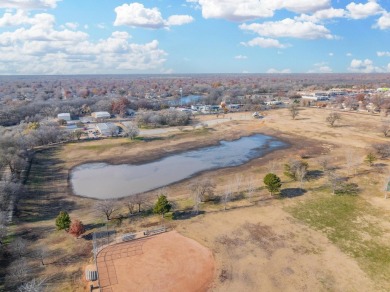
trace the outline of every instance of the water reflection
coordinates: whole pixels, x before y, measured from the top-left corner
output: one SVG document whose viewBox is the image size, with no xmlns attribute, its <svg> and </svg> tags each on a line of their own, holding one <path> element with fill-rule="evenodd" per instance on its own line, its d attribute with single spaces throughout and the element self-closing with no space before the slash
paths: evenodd
<svg viewBox="0 0 390 292">
<path fill-rule="evenodd" d="M 91 163 L 82 165 L 73 169 L 71 177 L 71 181 L 75 194 L 82 196 L 100 199 L 118 198 L 148 191 L 180 181 L 202 171 L 240 165 L 246 163 L 251 160 L 262 156 L 271 150 L 286 146 L 283 142 L 279 141 L 272 137 L 258 134 L 233 141 L 221 141 L 219 145 L 215 146 L 202 148 L 169 156 L 159 160 L 140 165 L 131 165 L 127 164 L 119 165 L 112 165 L 104 163 Z"/>
</svg>

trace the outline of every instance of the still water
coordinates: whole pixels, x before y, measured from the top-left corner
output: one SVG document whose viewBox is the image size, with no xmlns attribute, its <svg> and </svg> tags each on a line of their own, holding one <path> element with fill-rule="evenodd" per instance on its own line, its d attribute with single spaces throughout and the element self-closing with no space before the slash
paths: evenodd
<svg viewBox="0 0 390 292">
<path fill-rule="evenodd" d="M 286 144 L 272 137 L 258 134 L 248 137 L 244 137 L 234 141 L 220 141 L 219 145 L 201 148 L 168 156 L 159 160 L 139 165 L 124 164 L 120 165 L 112 165 L 104 163 L 92 163 L 84 164 L 74 168 L 71 174 L 71 183 L 75 194 L 86 197 L 101 199 L 110 199 L 123 197 L 152 190 L 174 183 L 192 176 L 203 171 L 235 166 L 241 165 L 248 162 L 253 159 L 258 158 L 275 149 L 283 148 Z"/>
</svg>

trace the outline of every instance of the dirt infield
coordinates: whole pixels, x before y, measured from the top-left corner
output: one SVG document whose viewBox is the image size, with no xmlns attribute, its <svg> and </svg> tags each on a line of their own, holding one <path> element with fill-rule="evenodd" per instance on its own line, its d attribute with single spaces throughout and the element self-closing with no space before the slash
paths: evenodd
<svg viewBox="0 0 390 292">
<path fill-rule="evenodd" d="M 137 291 L 207 291 L 212 283 L 214 275 L 214 259 L 211 251 L 204 247 L 194 240 L 185 237 L 174 231 L 172 231 L 147 238 L 110 246 L 102 250 L 97 257 L 98 270 L 102 292 Z"/>
</svg>

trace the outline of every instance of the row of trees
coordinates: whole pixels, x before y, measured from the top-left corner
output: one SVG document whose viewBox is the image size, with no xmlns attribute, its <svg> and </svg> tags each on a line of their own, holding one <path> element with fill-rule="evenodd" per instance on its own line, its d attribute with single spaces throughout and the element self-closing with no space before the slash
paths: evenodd
<svg viewBox="0 0 390 292">
<path fill-rule="evenodd" d="M 166 110 L 158 111 L 157 112 L 153 111 L 138 111 L 136 118 L 136 123 L 137 121 L 138 126 L 154 126 L 154 127 L 166 125 L 171 126 L 181 126 L 188 125 L 192 116 L 189 113 L 170 109 Z"/>
</svg>

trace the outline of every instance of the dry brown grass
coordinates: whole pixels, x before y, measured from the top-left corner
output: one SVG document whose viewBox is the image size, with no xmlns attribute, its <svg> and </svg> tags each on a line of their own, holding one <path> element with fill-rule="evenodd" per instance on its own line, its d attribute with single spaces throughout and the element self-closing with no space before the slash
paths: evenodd
<svg viewBox="0 0 390 292">
<path fill-rule="evenodd" d="M 362 190 L 359 195 L 366 203 L 382 210 L 390 210 L 390 200 L 384 201 L 381 190 L 383 181 L 389 171 L 386 161 L 379 161 L 381 173 L 361 163 L 358 167 L 356 176 L 345 168 L 346 151 L 353 151 L 362 161 L 371 143 L 388 141 L 379 131 L 381 117 L 342 113 L 341 125 L 330 129 L 324 121 L 328 111 L 321 109 L 303 109 L 296 120 L 292 122 L 287 110 L 275 110 L 267 112 L 264 120 L 241 120 L 242 114 L 231 115 L 232 121 L 215 125 L 211 130 L 194 132 L 180 131 L 163 135 L 159 138 L 146 141 L 131 141 L 124 139 L 109 139 L 101 141 L 75 143 L 36 154 L 28 182 L 29 193 L 22 199 L 16 234 L 34 238 L 36 246 L 46 246 L 51 252 L 47 260 L 56 263 L 39 270 L 36 275 L 51 277 L 51 291 L 83 291 L 85 284 L 82 280 L 82 269 L 91 259 L 91 253 L 87 253 L 91 243 L 87 238 L 77 240 L 64 233 L 54 231 L 54 219 L 61 209 L 69 211 L 72 218 L 81 219 L 91 233 L 103 220 L 97 217 L 91 208 L 93 200 L 72 196 L 68 183 L 68 173 L 73 166 L 90 161 L 106 161 L 114 163 L 139 163 L 188 149 L 214 144 L 223 139 L 235 139 L 241 136 L 259 133 L 274 135 L 290 143 L 290 148 L 270 153 L 266 157 L 254 160 L 242 166 L 207 172 L 198 176 L 212 178 L 217 184 L 216 194 L 223 193 L 224 185 L 234 180 L 238 173 L 245 178 L 256 176 L 256 191 L 251 201 L 246 198 L 229 202 L 227 211 L 223 211 L 223 204 L 213 203 L 203 204 L 200 209 L 206 213 L 194 217 L 189 211 L 183 219 L 171 221 L 173 227 L 181 233 L 196 240 L 211 249 L 216 259 L 216 272 L 213 291 L 325 291 L 363 291 L 384 290 L 390 287 L 389 280 L 381 279 L 377 285 L 359 265 L 357 261 L 343 253 L 335 243 L 331 243 L 323 232 L 313 230 L 288 214 L 284 209 L 316 197 L 319 192 L 329 195 L 329 190 L 325 187 L 326 179 L 320 172 L 303 185 L 308 191 L 301 196 L 279 200 L 272 199 L 262 187 L 262 178 L 270 169 L 269 161 L 278 161 L 272 168 L 283 178 L 284 188 L 295 189 L 299 187 L 296 182 L 291 182 L 283 176 L 283 164 L 290 158 L 305 158 L 311 170 L 320 170 L 319 158 L 325 156 L 330 157 L 330 163 L 341 175 L 358 184 Z M 191 179 L 169 186 L 169 199 L 177 201 L 177 205 L 190 210 L 192 202 L 188 190 Z M 124 220 L 118 231 L 139 230 L 160 224 L 160 217 L 151 217 Z M 373 215 L 368 219 L 385 229 L 390 227 L 389 218 L 378 218 Z M 242 193 L 245 194 L 245 184 L 242 184 Z M 214 117 L 201 117 L 206 120 Z"/>
</svg>

